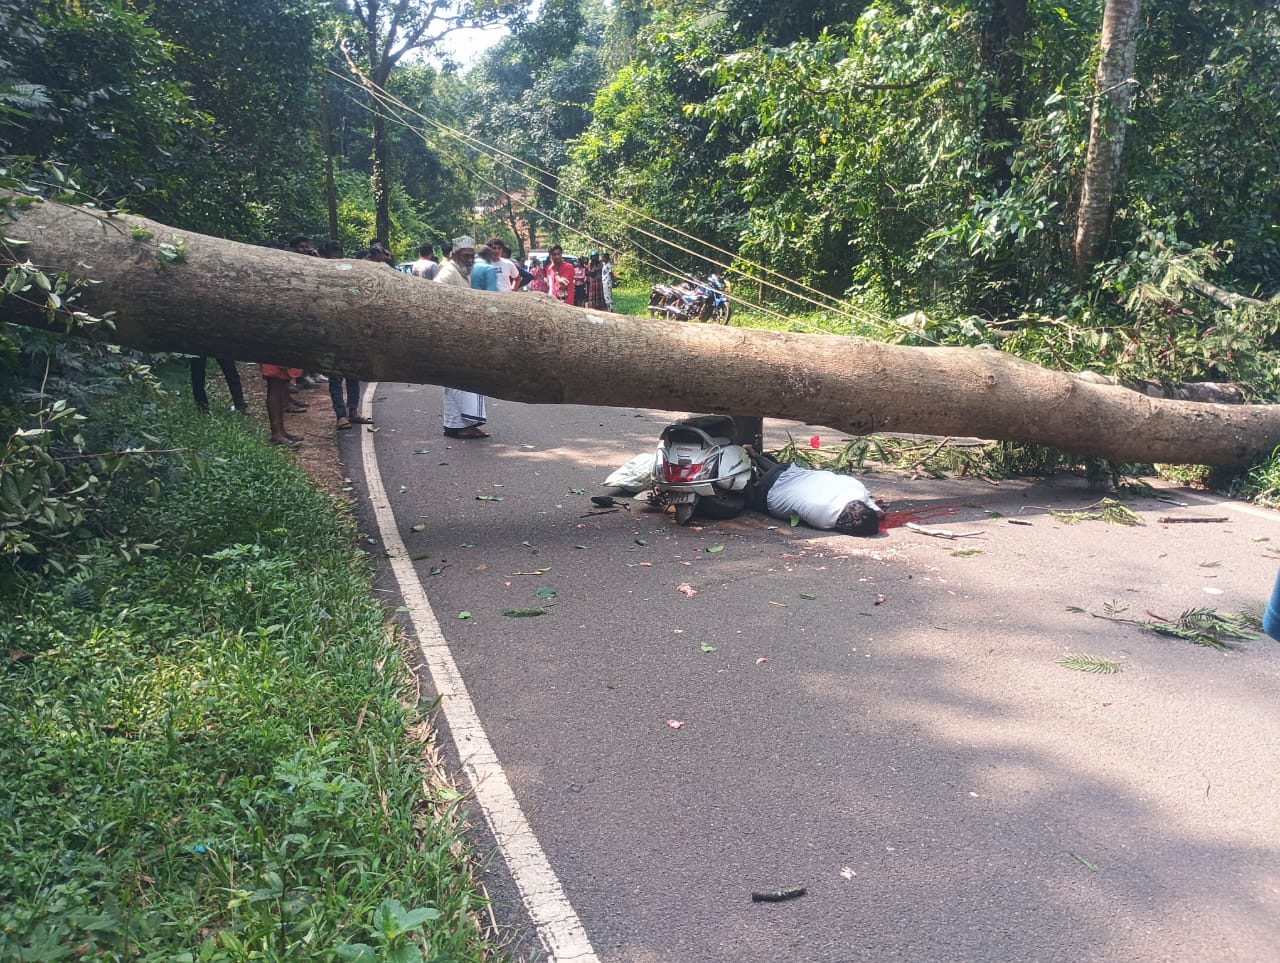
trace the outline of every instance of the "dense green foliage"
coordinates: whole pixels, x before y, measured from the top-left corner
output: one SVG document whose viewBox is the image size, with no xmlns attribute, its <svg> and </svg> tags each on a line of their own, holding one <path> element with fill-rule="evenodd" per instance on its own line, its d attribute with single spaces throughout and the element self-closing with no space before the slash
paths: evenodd
<svg viewBox="0 0 1280 963">
<path fill-rule="evenodd" d="M 137 487 L 115 493 L 116 520 L 155 547 L 138 557 L 100 557 L 73 578 L 12 582 L 0 602 L 0 666 L 6 734 L 0 758 L 0 959 L 333 960 L 354 958 L 357 944 L 431 948 L 431 958 L 480 959 L 487 951 L 478 933 L 475 892 L 453 870 L 460 847 L 456 812 L 424 819 L 418 747 L 404 732 L 422 718 L 407 668 L 385 625 L 349 527 L 289 460 L 262 444 L 235 416 L 201 417 L 187 406 L 150 407 L 147 396 L 133 396 L 113 410 L 123 431 L 155 438 L 168 453 L 157 459 L 158 491 Z M 382 919 L 402 921 L 402 934 L 380 934 Z"/>
</svg>

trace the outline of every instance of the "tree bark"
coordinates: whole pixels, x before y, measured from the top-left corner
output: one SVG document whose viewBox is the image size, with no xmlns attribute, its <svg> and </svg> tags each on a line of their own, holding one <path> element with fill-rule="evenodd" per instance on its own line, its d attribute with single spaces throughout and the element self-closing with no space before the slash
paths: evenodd
<svg viewBox="0 0 1280 963">
<path fill-rule="evenodd" d="M 1280 406 L 1228 405 L 1166 400 L 1044 369 L 996 350 L 903 347 L 850 337 L 781 333 L 596 313 L 532 294 L 493 294 L 428 283 L 372 262 L 323 260 L 178 231 L 143 219 L 41 202 L 6 227 L 6 239 L 26 242 L 13 254 L 46 270 L 100 282 L 85 288 L 82 308 L 94 313 L 114 312 L 113 342 L 147 351 L 174 351 L 340 372 L 361 378 L 454 386 L 520 402 L 658 408 L 796 419 L 853 434 L 903 432 L 1015 440 L 1118 461 L 1248 466 L 1269 455 L 1280 442 Z M 7 320 L 47 327 L 44 316 L 10 295 L 3 303 Z M 160 243 L 181 247 L 177 262 L 160 256 Z"/>
<path fill-rule="evenodd" d="M 326 206 L 327 210 L 329 230 L 328 237 L 332 240 L 340 240 L 340 231 L 337 206 L 337 195 L 334 171 L 334 148 L 332 134 L 330 104 L 326 82 L 322 82 L 320 86 L 322 133 L 325 168 Z"/>
<path fill-rule="evenodd" d="M 1128 113 L 1136 82 L 1133 76 L 1141 2 L 1137 0 L 1106 0 L 1100 40 L 1101 53 L 1096 78 L 1094 101 L 1073 253 L 1074 268 L 1077 280 L 1083 281 L 1097 259 L 1109 227 L 1112 202 L 1119 177 Z"/>
</svg>

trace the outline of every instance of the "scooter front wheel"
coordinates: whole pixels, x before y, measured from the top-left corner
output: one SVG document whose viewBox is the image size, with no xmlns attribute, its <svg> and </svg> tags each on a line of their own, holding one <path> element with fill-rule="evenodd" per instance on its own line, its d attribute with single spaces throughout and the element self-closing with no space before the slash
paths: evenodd
<svg viewBox="0 0 1280 963">
<path fill-rule="evenodd" d="M 694 513 L 695 504 L 691 502 L 677 504 L 675 507 L 675 516 L 677 524 L 686 525 L 690 522 Z"/>
</svg>

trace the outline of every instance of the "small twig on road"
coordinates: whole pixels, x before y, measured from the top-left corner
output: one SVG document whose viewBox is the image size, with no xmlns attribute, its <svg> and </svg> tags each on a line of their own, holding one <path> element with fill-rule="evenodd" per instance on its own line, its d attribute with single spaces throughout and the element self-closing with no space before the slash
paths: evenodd
<svg viewBox="0 0 1280 963">
<path fill-rule="evenodd" d="M 1175 523 L 1225 523 L 1229 521 L 1229 517 L 1178 517 L 1167 516 L 1156 519 L 1158 523 L 1166 524 Z"/>
<path fill-rule="evenodd" d="M 950 530 L 929 528 L 924 527 L 912 522 L 907 522 L 904 527 L 920 534 L 952 540 L 959 538 L 979 536 L 984 533 L 977 531 L 964 533 L 954 532 Z"/>
</svg>

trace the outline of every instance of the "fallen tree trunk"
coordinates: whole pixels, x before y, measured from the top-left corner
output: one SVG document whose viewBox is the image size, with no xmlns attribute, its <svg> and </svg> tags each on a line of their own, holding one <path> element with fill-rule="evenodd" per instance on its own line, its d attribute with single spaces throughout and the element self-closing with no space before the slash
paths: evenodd
<svg viewBox="0 0 1280 963">
<path fill-rule="evenodd" d="M 113 342 L 147 351 L 176 351 L 342 372 L 363 379 L 449 385 L 521 402 L 744 413 L 799 420 L 852 434 L 899 432 L 962 435 L 1044 444 L 1074 453 L 1128 462 L 1190 463 L 1243 468 L 1269 455 L 1280 442 L 1280 406 L 1239 406 L 1165 400 L 1043 369 L 997 350 L 896 347 L 859 338 L 767 332 L 595 313 L 536 296 L 473 292 L 421 281 L 370 262 L 323 260 L 174 230 L 155 222 L 41 202 L 5 228 L 11 257 L 97 283 L 84 293 L 84 308 L 94 313 L 114 312 Z M 44 326 L 44 316 L 8 298 L 5 319 Z"/>
</svg>

